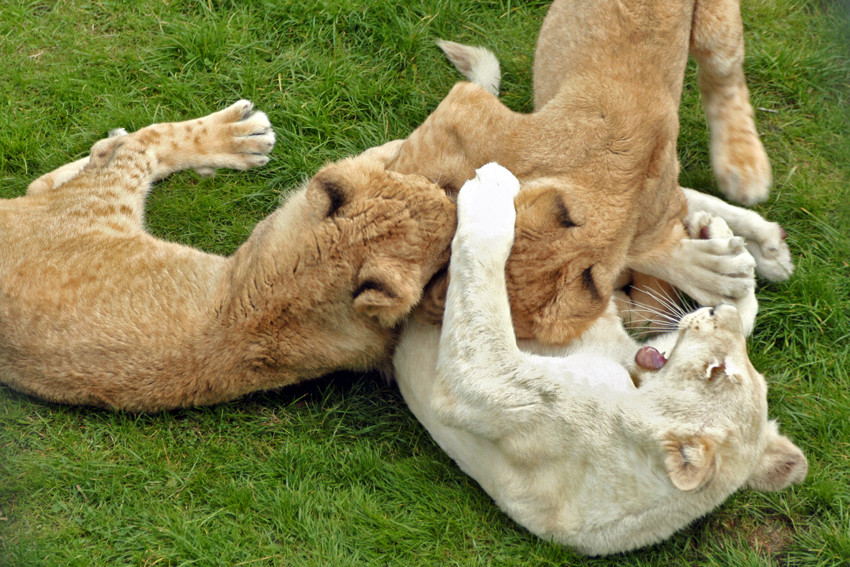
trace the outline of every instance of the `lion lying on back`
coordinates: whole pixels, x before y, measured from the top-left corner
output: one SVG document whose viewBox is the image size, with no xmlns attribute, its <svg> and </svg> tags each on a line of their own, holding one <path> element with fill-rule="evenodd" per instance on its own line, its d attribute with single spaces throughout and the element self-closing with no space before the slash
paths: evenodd
<svg viewBox="0 0 850 567">
<path fill-rule="evenodd" d="M 132 134 L 102 140 L 93 147 L 90 158 L 64 167 L 35 181 L 25 196 L 0 202 L 0 384 L 56 402 L 146 411 L 216 403 L 258 390 L 275 388 L 342 369 L 368 369 L 388 359 L 398 324 L 420 299 L 423 286 L 446 263 L 454 222 L 454 205 L 438 186 L 420 177 L 388 172 L 383 164 L 396 146 L 379 148 L 326 167 L 255 228 L 249 239 L 231 256 L 226 258 L 155 238 L 143 230 L 144 204 L 151 182 L 189 167 L 208 174 L 221 167 L 244 169 L 265 164 L 275 138 L 265 114 L 252 112 L 251 104 L 243 100 L 225 110 L 194 121 L 150 126 Z"/>
<path fill-rule="evenodd" d="M 447 299 L 442 329 L 412 321 L 406 325 L 394 356 L 395 377 L 407 404 L 437 443 L 483 488 L 512 519 L 539 536 L 593 555 L 616 553 L 656 543 L 711 511 L 739 487 L 773 491 L 804 479 L 808 464 L 802 452 L 767 419 L 766 382 L 748 360 L 741 316 L 730 304 L 686 314 L 677 331 L 654 339 L 654 347 L 641 348 L 625 332 L 613 304 L 570 346 L 558 348 L 516 339 L 511 320 L 505 266 L 515 234 L 514 198 L 520 183 L 504 168 L 491 164 L 480 169 L 477 178 L 465 184 L 458 197 L 458 227 L 452 246 Z M 666 361 L 658 351 L 669 353 Z"/>
</svg>

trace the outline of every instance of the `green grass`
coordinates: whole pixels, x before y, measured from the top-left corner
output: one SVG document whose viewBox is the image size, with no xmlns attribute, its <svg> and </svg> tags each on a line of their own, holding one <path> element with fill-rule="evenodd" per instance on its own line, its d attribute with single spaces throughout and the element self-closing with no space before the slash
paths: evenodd
<svg viewBox="0 0 850 567">
<path fill-rule="evenodd" d="M 760 287 L 761 315 L 750 347 L 753 363 L 769 377 L 771 412 L 809 457 L 810 475 L 804 484 L 777 494 L 739 493 L 718 510 L 662 544 L 621 557 L 588 560 L 532 536 L 501 514 L 477 485 L 460 472 L 409 414 L 396 390 L 373 375 L 341 375 L 215 407 L 141 416 L 51 405 L 0 388 L 0 565 L 172 565 L 599 565 L 666 566 L 840 565 L 850 563 L 850 284 L 850 55 L 847 1 L 751 0 L 744 1 L 749 86 L 763 138 L 774 167 L 775 188 L 769 201 L 757 209 L 786 227 L 798 269 L 790 281 Z M 157 235 L 219 253 L 231 252 L 284 193 L 324 163 L 411 132 L 459 78 L 432 44 L 439 37 L 490 46 L 504 62 L 503 101 L 517 110 L 530 110 L 532 47 L 548 2 L 417 0 L 403 3 L 386 0 L 127 1 L 5 0 L 0 9 L 0 197 L 18 196 L 35 177 L 82 155 L 112 127 L 138 128 L 155 121 L 186 119 L 212 112 L 243 96 L 270 114 L 279 139 L 269 166 L 249 173 L 222 173 L 210 180 L 185 172 L 158 185 L 149 200 L 149 227 Z M 706 129 L 691 70 L 686 81 L 680 148 L 684 184 L 713 192 Z"/>
</svg>

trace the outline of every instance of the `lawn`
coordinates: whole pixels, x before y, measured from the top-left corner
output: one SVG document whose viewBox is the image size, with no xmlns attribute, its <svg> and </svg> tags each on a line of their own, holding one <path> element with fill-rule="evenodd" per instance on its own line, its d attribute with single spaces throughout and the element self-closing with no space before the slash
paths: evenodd
<svg viewBox="0 0 850 567">
<path fill-rule="evenodd" d="M 721 566 L 850 564 L 850 104 L 850 3 L 825 0 L 745 0 L 746 65 L 757 121 L 774 170 L 774 191 L 757 210 L 786 228 L 797 268 L 789 282 L 761 284 L 758 295 L 762 307 L 750 348 L 753 364 L 769 378 L 771 413 L 808 456 L 811 471 L 804 484 L 776 494 L 740 492 L 719 509 L 662 544 L 615 558 L 588 559 L 536 538 L 512 522 L 436 446 L 409 413 L 395 388 L 374 375 L 339 375 L 213 407 L 151 415 L 135 415 L 52 405 L 0 388 L 0 566 L 213 565 L 530 565 Z M 515 110 L 531 109 L 531 65 L 536 35 L 548 1 L 231 0 L 3 0 L 0 11 L 0 197 L 20 196 L 33 178 L 82 155 L 113 126 L 136 129 L 153 122 L 187 119 L 212 112 L 240 98 L 250 98 L 271 117 L 279 139 L 268 166 L 248 173 L 226 172 L 207 180 L 187 171 L 157 185 L 148 202 L 149 228 L 159 236 L 223 254 L 231 252 L 290 189 L 327 162 L 407 134 L 423 120 L 458 78 L 432 42 L 439 37 L 491 46 L 503 61 L 503 100 Z M 708 136 L 691 67 L 685 84 L 680 145 L 682 184 L 711 192 L 716 189 L 709 167 Z"/>
</svg>

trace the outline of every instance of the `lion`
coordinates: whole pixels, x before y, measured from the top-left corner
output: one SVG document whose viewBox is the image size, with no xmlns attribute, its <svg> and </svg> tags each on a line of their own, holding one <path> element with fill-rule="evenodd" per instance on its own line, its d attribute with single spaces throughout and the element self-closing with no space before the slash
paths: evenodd
<svg viewBox="0 0 850 567">
<path fill-rule="evenodd" d="M 508 288 L 517 336 L 562 345 L 578 337 L 605 310 L 624 273 L 636 272 L 671 283 L 703 305 L 739 302 L 754 286 L 754 265 L 740 238 L 690 239 L 683 221 L 687 211 L 685 194 L 678 185 L 677 137 L 679 104 L 686 61 L 689 51 L 701 62 L 700 81 L 712 129 L 713 150 L 721 185 L 744 202 L 762 199 L 770 182 L 769 165 L 755 130 L 741 67 L 743 46 L 737 2 L 649 1 L 631 7 L 608 1 L 587 3 L 556 0 L 547 14 L 536 46 L 534 76 L 535 112 L 526 115 L 509 110 L 495 97 L 492 83 L 487 88 L 471 83 L 458 83 L 425 122 L 410 135 L 387 167 L 405 173 L 421 173 L 455 192 L 481 165 L 495 160 L 519 177 L 523 188 L 517 197 L 517 234 L 508 265 Z M 431 284 L 419 317 L 432 321 L 438 319 L 446 283 L 444 276 Z M 472 78 L 486 85 L 494 72 L 485 70 Z"/>
<path fill-rule="evenodd" d="M 689 213 L 703 213 L 692 218 L 719 217 L 731 231 L 723 237 L 741 236 L 745 241 L 747 249 L 755 261 L 755 271 L 769 281 L 786 281 L 793 272 L 794 268 L 784 229 L 776 222 L 770 222 L 754 211 L 729 204 L 716 197 L 688 188 L 682 188 Z M 682 295 L 679 290 L 661 279 L 625 269 L 618 277 L 614 285 L 618 308 L 627 326 L 642 333 L 652 333 L 668 328 L 670 320 L 681 314 Z M 499 61 L 493 52 L 483 47 L 465 45 L 438 39 L 438 45 L 457 69 L 472 82 L 480 85 L 493 94 L 498 95 L 501 76 Z M 758 308 L 755 297 L 744 296 L 735 302 L 739 309 L 749 310 Z M 695 238 L 706 239 L 705 234 L 685 223 L 689 233 Z M 752 329 L 745 327 L 745 334 L 749 335 Z M 719 237 L 722 231 L 714 230 L 714 234 Z"/>
<path fill-rule="evenodd" d="M 401 322 L 420 299 L 423 287 L 446 263 L 455 221 L 453 204 L 443 189 L 421 176 L 389 172 L 384 164 L 398 146 L 393 144 L 326 166 L 254 229 L 248 240 L 227 258 L 156 238 L 144 230 L 144 203 L 152 182 L 179 170 L 194 169 L 206 175 L 224 167 L 243 170 L 266 164 L 276 139 L 265 113 L 253 111 L 251 102 L 240 101 L 224 110 L 193 121 L 156 125 L 96 142 L 89 157 L 34 180 L 25 196 L 0 202 L 0 383 L 49 401 L 139 412 L 149 412 L 223 402 L 257 390 L 272 389 L 340 370 L 367 370 L 387 361 Z"/>
<path fill-rule="evenodd" d="M 457 229 L 452 246 L 447 299 L 442 328 L 412 320 L 406 325 L 394 355 L 394 375 L 407 405 L 441 448 L 490 495 L 506 514 L 536 535 L 590 555 L 615 554 L 658 543 L 715 508 L 740 487 L 773 492 L 805 479 L 808 467 L 804 454 L 767 419 L 766 381 L 748 359 L 742 317 L 755 318 L 755 310 L 745 314 L 728 304 L 698 310 L 683 317 L 675 330 L 641 346 L 626 333 L 613 303 L 568 347 L 551 347 L 534 340 L 518 341 L 512 325 L 505 269 L 513 242 L 522 234 L 514 228 L 519 219 L 513 203 L 521 183 L 503 167 L 486 164 L 459 192 Z M 709 234 L 722 221 L 705 224 Z"/>
</svg>

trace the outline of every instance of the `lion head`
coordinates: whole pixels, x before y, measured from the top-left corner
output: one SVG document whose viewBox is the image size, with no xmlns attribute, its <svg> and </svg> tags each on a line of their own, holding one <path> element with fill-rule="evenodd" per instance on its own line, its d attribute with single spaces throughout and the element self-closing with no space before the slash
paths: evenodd
<svg viewBox="0 0 850 567">
<path fill-rule="evenodd" d="M 804 478 L 808 468 L 806 457 L 788 438 L 779 434 L 776 422 L 768 421 L 767 385 L 763 375 L 754 368 L 749 359 L 741 319 L 736 308 L 726 303 L 714 308 L 704 308 L 688 314 L 680 321 L 677 341 L 660 369 L 651 371 L 637 369 L 637 379 L 662 418 L 658 425 L 659 442 L 664 456 L 664 465 L 672 483 L 679 490 L 688 492 L 700 490 L 708 494 L 718 493 L 723 497 L 742 486 L 758 490 L 772 491 L 781 489 Z"/>
<path fill-rule="evenodd" d="M 517 214 L 514 244 L 506 266 L 507 285 L 515 333 L 519 339 L 535 339 L 548 344 L 565 344 L 577 337 L 605 310 L 613 291 L 615 273 L 625 257 L 628 239 L 617 240 L 617 232 L 599 229 L 606 221 L 605 216 L 595 209 L 597 205 L 580 199 L 581 191 L 566 187 L 563 180 L 556 178 L 544 178 L 524 183 L 515 200 Z M 446 271 L 439 271 L 426 289 L 422 303 L 414 314 L 422 322 L 437 324 L 441 320 L 448 280 Z"/>
<path fill-rule="evenodd" d="M 338 369 L 363 369 L 375 366 L 387 358 L 398 326 L 420 300 L 423 288 L 448 261 L 450 244 L 456 224 L 454 205 L 443 189 L 421 176 L 388 171 L 379 152 L 372 151 L 323 167 L 302 189 L 290 196 L 280 209 L 258 225 L 250 239 L 234 254 L 235 266 L 225 317 L 240 319 L 244 334 L 251 337 L 249 365 L 283 370 L 298 359 L 301 373 L 317 375 Z"/>
</svg>

